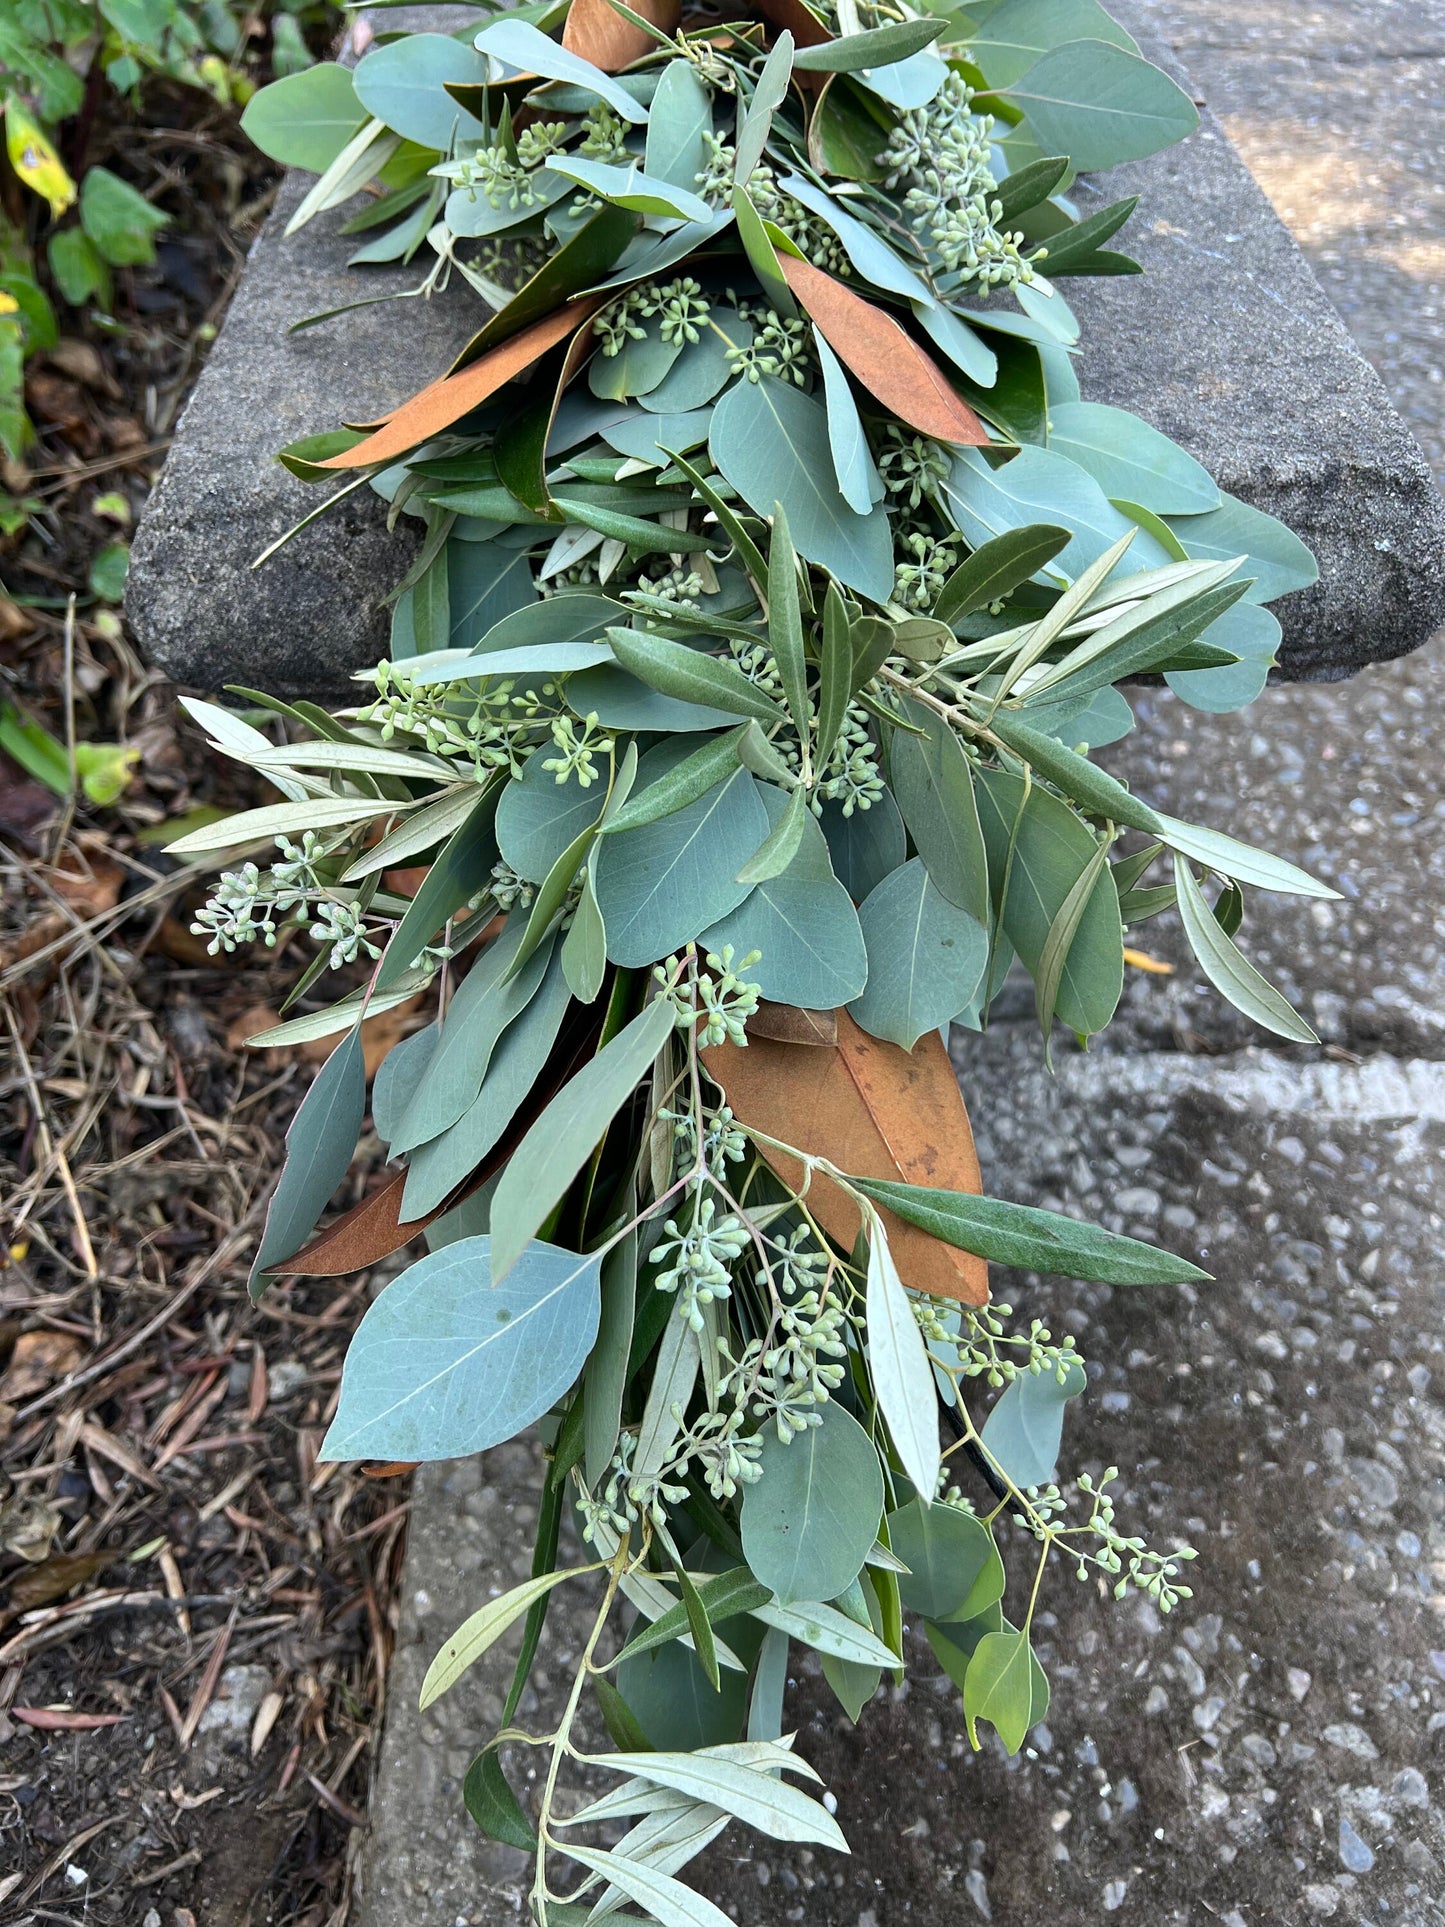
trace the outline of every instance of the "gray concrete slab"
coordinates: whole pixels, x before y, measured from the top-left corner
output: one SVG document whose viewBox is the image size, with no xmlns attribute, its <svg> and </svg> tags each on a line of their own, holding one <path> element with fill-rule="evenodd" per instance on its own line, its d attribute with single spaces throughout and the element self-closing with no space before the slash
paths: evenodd
<svg viewBox="0 0 1445 1927">
<path fill-rule="evenodd" d="M 1415 647 L 1445 616 L 1445 511 L 1420 454 L 1275 214 L 1209 113 L 1199 133 L 1181 147 L 1083 186 L 1085 201 L 1139 191 L 1143 210 L 1125 239 L 1150 270 L 1144 279 L 1070 284 L 1090 340 L 1083 371 L 1089 395 L 1136 409 L 1202 457 L 1228 489 L 1285 518 L 1321 556 L 1322 585 L 1281 605 L 1287 675 L 1332 678 Z M 477 321 L 477 303 L 463 290 L 425 307 L 371 307 L 298 338 L 285 335 L 289 322 L 372 291 L 381 279 L 345 271 L 346 243 L 323 224 L 288 242 L 280 231 L 302 189 L 291 183 L 262 235 L 137 535 L 126 602 L 141 646 L 175 680 L 210 687 L 239 678 L 287 691 L 334 689 L 385 646 L 380 602 L 398 578 L 415 531 L 385 534 L 381 509 L 364 489 L 257 572 L 251 561 L 319 498 L 274 464 L 274 448 L 289 438 L 380 411 L 444 370 Z M 1123 0 L 1121 17 L 1145 34 L 1169 20 L 1144 0 Z"/>
</svg>

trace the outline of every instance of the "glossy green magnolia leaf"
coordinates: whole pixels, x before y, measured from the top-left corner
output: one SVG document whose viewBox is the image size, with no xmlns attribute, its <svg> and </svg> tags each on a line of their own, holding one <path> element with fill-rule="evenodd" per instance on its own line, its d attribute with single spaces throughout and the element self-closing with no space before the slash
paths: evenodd
<svg viewBox="0 0 1445 1927">
<path fill-rule="evenodd" d="M 947 1022 L 970 1004 L 981 982 L 988 958 L 988 931 L 970 913 L 949 902 L 933 884 L 922 859 L 915 857 L 883 878 L 858 910 L 867 952 L 867 984 L 862 994 L 849 1008 L 862 1029 L 909 1050 L 925 1032 Z"/>
<path fill-rule="evenodd" d="M 917 1492 L 930 1502 L 936 1489 L 941 1460 L 938 1430 L 938 1398 L 928 1352 L 888 1244 L 883 1224 L 875 1215 L 867 1230 L 869 1251 L 866 1294 L 866 1323 L 868 1362 L 878 1405 L 902 1467 Z"/>
<path fill-rule="evenodd" d="M 1163 516 L 1192 516 L 1219 508 L 1223 497 L 1205 468 L 1161 432 L 1123 409 L 1082 401 L 1052 408 L 1048 446 L 1077 463 L 1098 482 L 1108 498 L 1125 498 Z"/>
<path fill-rule="evenodd" d="M 863 1429 L 835 1400 L 820 1408 L 821 1423 L 781 1444 L 773 1425 L 763 1432 L 761 1480 L 745 1489 L 741 1527 L 744 1549 L 751 1572 L 783 1603 L 835 1598 L 857 1577 L 875 1540 L 883 1507 L 883 1480 L 876 1447 Z"/>
<path fill-rule="evenodd" d="M 1210 1275 L 1174 1254 L 1052 1212 L 978 1196 L 853 1176 L 855 1187 L 905 1220 L 950 1244 L 1001 1264 L 1090 1281 L 1124 1285 L 1152 1285 L 1207 1280 Z"/>
<path fill-rule="evenodd" d="M 989 920 L 989 868 L 974 793 L 972 767 L 952 728 L 935 710 L 911 701 L 904 708 L 905 719 L 924 732 L 921 736 L 895 730 L 890 745 L 890 770 L 893 792 L 913 842 L 935 888 L 983 927 Z"/>
<path fill-rule="evenodd" d="M 512 1155 L 492 1200 L 491 1224 L 497 1275 L 505 1277 L 522 1258 L 525 1247 L 575 1178 L 617 1114 L 651 1066 L 672 1028 L 672 1012 L 666 1002 L 654 1002 L 619 1032 L 555 1097 Z M 595 1316 L 586 1334 L 584 1353 L 591 1348 L 597 1322 Z"/>
<path fill-rule="evenodd" d="M 936 1503 L 926 1506 L 917 1498 L 887 1516 L 890 1548 L 909 1569 L 897 1577 L 903 1605 L 931 1619 L 948 1618 L 966 1602 L 997 1553 L 991 1534 L 981 1521 L 951 1505 Z"/>
<path fill-rule="evenodd" d="M 1065 1404 L 1082 1393 L 1088 1383 L 1082 1365 L 1072 1360 L 1067 1363 L 1062 1384 L 1052 1370 L 1019 1373 L 1006 1388 L 990 1412 L 980 1436 L 983 1446 L 1009 1481 L 1020 1490 L 1052 1481 L 1060 1448 Z"/>
<path fill-rule="evenodd" d="M 794 545 L 809 560 L 829 570 L 840 582 L 881 603 L 889 599 L 893 577 L 891 530 L 881 505 L 864 517 L 855 513 L 837 489 L 825 405 L 767 375 L 757 382 L 741 381 L 725 393 L 715 409 L 708 447 L 718 469 L 757 514 L 770 514 L 776 501 L 784 504 Z"/>
<path fill-rule="evenodd" d="M 1013 104 L 1023 109 L 1035 138 L 1046 152 L 1068 154 L 1075 169 L 1084 172 L 1106 169 L 1124 161 L 1144 158 L 1184 138 L 1198 126 L 1198 114 L 1188 96 L 1161 70 L 1134 53 L 1101 39 L 1091 38 L 1052 45 L 1022 76 L 999 90 Z"/>
<path fill-rule="evenodd" d="M 269 1282 L 267 1266 L 292 1257 L 306 1241 L 351 1164 L 365 1112 L 366 1082 L 359 1024 L 332 1051 L 306 1094 L 287 1132 L 285 1162 L 267 1210 L 264 1228 L 247 1282 L 252 1299 L 259 1298 Z"/>
<path fill-rule="evenodd" d="M 1187 860 L 1175 855 L 1174 872 L 1181 920 L 1197 962 L 1214 987 L 1234 1006 L 1265 1029 L 1298 1043 L 1318 1043 L 1316 1033 L 1244 957 L 1211 911 Z"/>
<path fill-rule="evenodd" d="M 339 1407 L 322 1446 L 321 1458 L 425 1461 L 469 1455 L 514 1436 L 550 1408 L 575 1381 L 595 1338 L 599 1314 L 598 1259 L 535 1243 L 499 1276 L 492 1263 L 494 1238 L 462 1239 L 418 1261 L 384 1290 L 363 1316 L 344 1363 Z"/>
<path fill-rule="evenodd" d="M 1072 275 L 1092 275 L 1142 272 L 1139 266 L 1127 257 L 1102 250 L 1101 244 L 1119 230 L 1131 217 L 1138 203 L 1138 196 L 1131 196 L 1103 208 L 1048 238 L 1047 267 L 1051 278 Z"/>
<path fill-rule="evenodd" d="M 653 823 L 604 839 L 597 853 L 595 886 L 612 961 L 629 966 L 649 964 L 666 956 L 735 908 L 748 893 L 748 885 L 736 882 L 737 873 L 769 832 L 768 816 L 752 776 L 740 768 L 695 801 Z M 649 752 L 639 769 L 639 786 L 661 775 L 686 753 L 686 744 L 666 744 Z"/>
<path fill-rule="evenodd" d="M 976 792 L 994 891 L 999 893 L 1008 877 L 1001 918 L 1004 932 L 1031 975 L 1038 979 L 1049 934 L 1070 892 L 1093 861 L 1098 845 L 1094 834 L 1068 806 L 1038 785 L 1026 792 L 1023 779 L 1003 770 L 980 771 Z M 1057 988 L 1056 1015 L 1069 1029 L 1086 1036 L 1103 1029 L 1113 1015 L 1123 988 L 1123 957 L 1117 893 L 1107 865 L 1099 874 L 1078 924 Z"/>
<path fill-rule="evenodd" d="M 483 129 L 446 90 L 446 83 L 481 84 L 488 79 L 488 62 L 477 53 L 449 35 L 434 33 L 411 33 L 366 52 L 354 72 L 355 93 L 363 108 L 395 133 L 422 146 L 447 152 L 455 131 L 462 140 L 480 140 Z"/>
<path fill-rule="evenodd" d="M 252 96 L 241 117 L 242 129 L 259 150 L 282 166 L 297 167 L 319 175 L 327 169 L 358 132 L 366 115 L 357 96 L 353 74 L 336 62 L 327 61 L 272 82 Z"/>
</svg>

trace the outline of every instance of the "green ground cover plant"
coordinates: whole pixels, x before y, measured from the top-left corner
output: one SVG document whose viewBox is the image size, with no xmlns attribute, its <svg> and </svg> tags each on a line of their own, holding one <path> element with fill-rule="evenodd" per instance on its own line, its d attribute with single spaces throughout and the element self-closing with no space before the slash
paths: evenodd
<svg viewBox="0 0 1445 1927">
<path fill-rule="evenodd" d="M 568 1926 L 630 1906 L 668 1926 L 715 1927 L 725 1917 L 678 1875 L 732 1819 L 784 1841 L 846 1845 L 783 1727 L 789 1642 L 813 1648 L 848 1718 L 902 1669 L 905 1614 L 960 1689 L 969 1723 L 1016 1753 L 1049 1701 L 1029 1633 L 1050 1566 L 1175 1605 L 1193 1549 L 1145 1544 L 1114 1514 L 1114 1472 L 1057 1474 L 1066 1408 L 1087 1383 L 1072 1342 L 988 1299 L 988 1265 L 1161 1288 L 1205 1275 L 1174 1253 L 985 1194 L 943 1034 L 981 1030 L 1011 971 L 1029 978 L 1045 1051 L 1059 1028 L 1087 1043 L 1119 1005 L 1129 933 L 1175 911 L 1210 982 L 1262 1026 L 1301 1043 L 1313 1034 L 1236 946 L 1247 891 L 1332 895 L 1289 861 L 1156 811 L 1094 760 L 1132 727 L 1131 681 L 1163 676 L 1185 701 L 1230 710 L 1259 693 L 1280 633 L 1266 603 L 1314 580 L 1313 560 L 1285 527 L 1231 499 L 1165 435 L 1081 394 L 1068 277 L 1137 271 L 1111 244 L 1134 211 L 1082 178 L 1186 136 L 1194 108 L 1093 0 L 1009 0 L 920 17 L 906 6 L 776 0 L 741 18 L 566 0 L 511 9 L 459 34 L 379 35 L 353 71 L 322 64 L 256 95 L 245 124 L 270 154 L 317 175 L 291 226 L 341 207 L 361 265 L 415 261 L 420 278 L 395 310 L 460 276 L 493 310 L 456 364 L 381 422 L 340 428 L 282 452 L 303 480 L 377 490 L 423 537 L 393 600 L 392 648 L 344 711 L 237 690 L 245 710 L 191 703 L 218 749 L 266 772 L 283 800 L 185 833 L 176 854 L 229 865 L 195 925 L 217 951 L 303 929 L 314 947 L 288 1016 L 256 1045 L 338 1039 L 296 1116 L 252 1279 L 346 1273 L 427 1241 L 365 1315 L 350 1346 L 325 1456 L 410 1463 L 482 1451 L 538 1423 L 548 1446 L 532 1578 L 458 1627 L 426 1677 L 427 1704 L 523 1624 L 506 1711 L 466 1777 L 476 1824 L 535 1855 L 534 1916 Z M 586 1590 L 596 1609 L 559 1721 L 543 1732 L 518 1722 L 549 1599 L 560 1585 Z M 381 1188 L 318 1234 L 369 1112 L 395 1168 Z M 423 993 L 435 1015 L 386 1056 L 368 1097 L 361 1024 Z M 537 1798 L 524 1810 L 503 1761 L 538 1749 Z M 603 1771 L 618 1783 L 579 1812 L 573 1778 Z M 583 1744 L 590 1698 L 616 1750 Z M 321 987 L 336 968 L 360 980 L 328 1004 Z M 588 1829 L 627 1819 L 616 1845 Z"/>
</svg>

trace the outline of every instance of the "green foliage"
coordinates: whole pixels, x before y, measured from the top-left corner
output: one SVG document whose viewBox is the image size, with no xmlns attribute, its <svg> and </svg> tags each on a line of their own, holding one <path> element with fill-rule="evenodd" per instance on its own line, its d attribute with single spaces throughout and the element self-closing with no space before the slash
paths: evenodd
<svg viewBox="0 0 1445 1927">
<path fill-rule="evenodd" d="M 1083 399 L 1069 363 L 1082 335 L 1054 276 L 1132 270 L 1109 248 L 1133 200 L 1075 219 L 1072 173 L 1153 151 L 1193 125 L 1193 107 L 1092 0 L 1002 0 L 971 26 L 826 7 L 827 39 L 672 37 L 606 73 L 560 42 L 566 4 L 381 45 L 349 76 L 321 67 L 257 95 L 246 122 L 267 150 L 319 173 L 294 225 L 377 186 L 351 227 L 423 263 L 415 293 L 460 276 L 495 308 L 446 381 L 399 408 L 375 437 L 310 438 L 284 455 L 302 480 L 362 474 L 426 532 L 397 600 L 392 651 L 339 716 L 277 706 L 295 739 L 278 746 L 223 709 L 194 707 L 220 748 L 269 773 L 286 801 L 181 838 L 181 856 L 251 848 L 196 920 L 221 947 L 301 927 L 320 948 L 306 980 L 361 962 L 366 982 L 266 1036 L 342 1035 L 298 1119 L 272 1218 L 303 1239 L 355 1144 L 359 1019 L 416 988 L 435 1000 L 434 1020 L 390 1055 L 372 1091 L 372 1121 L 405 1171 L 401 1193 L 320 1234 L 315 1266 L 378 1263 L 434 1212 L 433 1247 L 383 1290 L 352 1340 L 326 1455 L 423 1459 L 482 1449 L 545 1417 L 551 1449 L 530 1582 L 482 1608 L 437 1657 L 429 1695 L 525 1621 L 504 1723 L 517 1711 L 550 1589 L 573 1577 L 596 1607 L 560 1727 L 541 1740 L 535 1805 L 518 1799 L 488 1742 L 466 1779 L 467 1809 L 490 1836 L 535 1851 L 534 1917 L 568 1922 L 630 1903 L 660 1922 L 716 1927 L 720 1915 L 677 1876 L 731 1818 L 785 1841 L 841 1844 L 782 1731 L 790 1643 L 811 1647 L 850 1719 L 902 1663 L 905 1611 L 961 1693 L 972 1738 L 984 1721 L 1016 1752 L 1049 1703 L 1030 1633 L 1050 1561 L 1173 1609 L 1191 1550 L 1150 1547 L 1114 1519 L 1113 1480 L 1057 1472 L 1085 1371 L 1072 1342 L 981 1297 L 977 1260 L 1116 1286 L 1203 1283 L 1188 1259 L 1056 1214 L 976 1194 L 938 1027 L 984 1025 L 1012 967 L 1031 978 L 1042 1039 L 1103 1029 L 1121 998 L 1125 925 L 1175 908 L 1209 978 L 1247 1013 L 1295 1037 L 1304 1029 L 1235 948 L 1245 889 L 1329 894 L 1283 859 L 1162 814 L 1101 767 L 1093 752 L 1132 727 L 1127 679 L 1166 675 L 1185 700 L 1225 708 L 1256 691 L 1277 633 L 1262 603 L 1313 578 L 1290 531 L 1226 498 L 1187 453 L 1126 413 Z M 618 1781 L 580 1814 L 558 1793 L 579 1760 Z M 573 1721 L 589 1691 L 617 1752 L 585 1760 Z M 558 1569 L 564 1510 L 596 1564 Z M 410 903 L 386 890 L 397 864 L 426 870 Z M 591 1826 L 628 1821 L 616 1847 L 588 1843 Z"/>
<path fill-rule="evenodd" d="M 22 189 L 19 218 L 0 213 L 0 450 L 17 459 L 34 439 L 23 399 L 23 363 L 54 345 L 57 332 L 54 297 L 71 310 L 110 309 L 114 292 L 113 271 L 152 262 L 155 238 L 171 218 L 107 166 L 84 164 L 87 133 L 80 114 L 89 86 L 132 100 L 153 80 L 164 79 L 198 89 L 225 106 L 244 104 L 254 93 L 258 68 L 305 82 L 312 60 L 304 37 L 332 19 L 331 0 L 264 0 L 259 7 L 226 0 L 11 0 L 0 16 L 0 110 L 9 169 Z M 322 150 L 315 140 L 300 143 L 297 164 L 314 165 Z"/>
</svg>

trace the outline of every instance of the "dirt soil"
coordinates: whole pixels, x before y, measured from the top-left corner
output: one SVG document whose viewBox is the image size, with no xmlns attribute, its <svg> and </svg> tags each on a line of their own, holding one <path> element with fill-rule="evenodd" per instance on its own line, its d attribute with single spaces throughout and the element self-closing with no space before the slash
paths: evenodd
<svg viewBox="0 0 1445 1927">
<path fill-rule="evenodd" d="M 28 399 L 40 441 L 3 479 L 11 494 L 41 500 L 28 528 L 0 544 L 0 697 L 61 740 L 119 743 L 136 752 L 134 776 L 114 807 L 64 802 L 0 755 L 0 1763 L 0 1924 L 47 1921 L 145 1927 L 338 1927 L 346 1918 L 385 1687 L 407 1510 L 406 1488 L 314 1463 L 358 1307 L 356 1287 L 280 1288 L 254 1311 L 243 1291 L 247 1264 L 289 1119 L 315 1060 L 245 1050 L 296 976 L 294 955 L 210 957 L 187 927 L 197 898 L 160 846 L 167 817 L 251 800 L 246 773 L 223 773 L 167 687 L 139 662 L 116 610 L 91 592 L 91 558 L 133 525 L 273 190 L 272 176 L 221 110 L 177 89 L 147 98 L 149 123 L 94 127 L 90 148 L 174 215 L 153 268 L 126 271 L 113 332 L 86 325 L 31 370 Z M 368 1048 L 374 1060 L 410 1020 L 403 1012 Z"/>
</svg>

